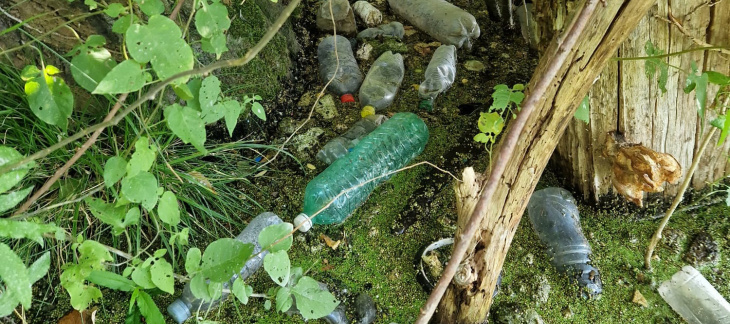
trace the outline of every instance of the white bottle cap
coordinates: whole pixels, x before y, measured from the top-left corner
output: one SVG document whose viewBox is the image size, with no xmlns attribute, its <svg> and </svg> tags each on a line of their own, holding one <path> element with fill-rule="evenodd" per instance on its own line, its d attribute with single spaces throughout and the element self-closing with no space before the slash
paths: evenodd
<svg viewBox="0 0 730 324">
<path fill-rule="evenodd" d="M 298 227 L 300 232 L 306 232 L 310 230 L 313 224 L 307 215 L 303 213 L 302 213 L 295 217 L 293 224 L 294 223 L 295 228 L 297 228 Z"/>
</svg>

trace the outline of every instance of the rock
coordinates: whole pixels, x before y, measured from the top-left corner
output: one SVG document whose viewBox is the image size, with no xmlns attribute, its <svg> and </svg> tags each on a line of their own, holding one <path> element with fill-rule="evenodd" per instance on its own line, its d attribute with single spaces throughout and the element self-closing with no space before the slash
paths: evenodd
<svg viewBox="0 0 730 324">
<path fill-rule="evenodd" d="M 720 259 L 720 254 L 718 244 L 708 232 L 701 232 L 695 236 L 688 250 L 684 256 L 684 260 L 692 264 L 696 267 L 700 267 L 708 265 L 716 265 Z"/>
<path fill-rule="evenodd" d="M 294 132 L 305 120 L 297 120 L 290 117 L 285 117 L 287 118 L 282 119 L 279 125 L 279 130 L 283 135 L 288 135 Z M 313 124 L 310 122 L 305 124 L 300 131 L 305 131 Z"/>
<path fill-rule="evenodd" d="M 338 115 L 337 109 L 335 105 L 335 101 L 331 95 L 327 94 L 321 98 L 315 108 L 315 112 L 319 114 L 326 120 L 332 119 Z"/>
<path fill-rule="evenodd" d="M 432 278 L 439 278 L 443 270 L 443 266 L 436 253 L 432 252 L 422 256 L 423 262 L 428 270 Z"/>
<path fill-rule="evenodd" d="M 573 314 L 573 313 L 569 306 L 564 306 L 566 307 L 562 308 L 561 312 L 564 318 L 568 319 L 572 318 Z"/>
<path fill-rule="evenodd" d="M 486 69 L 485 65 L 481 62 L 477 60 L 469 60 L 464 63 L 465 68 L 470 71 L 480 72 Z"/>
<path fill-rule="evenodd" d="M 543 304 L 547 302 L 549 298 L 549 294 L 551 290 L 551 287 L 547 279 L 544 275 L 541 275 L 539 280 L 537 289 L 534 297 L 536 300 L 538 304 Z"/>
<path fill-rule="evenodd" d="M 323 128 L 316 127 L 309 129 L 306 133 L 298 135 L 294 138 L 294 143 L 296 143 L 296 152 L 300 153 L 306 150 L 314 147 L 319 142 L 318 139 L 324 132 Z"/>
<path fill-rule="evenodd" d="M 636 290 L 635 291 L 632 300 L 632 302 L 639 305 L 643 307 L 648 307 L 648 302 L 638 289 Z"/>
<path fill-rule="evenodd" d="M 372 51 L 373 51 L 373 46 L 370 44 L 366 43 L 362 45 L 361 45 L 357 51 L 356 50 L 356 54 L 357 58 L 363 61 L 366 61 L 370 60 Z"/>
<path fill-rule="evenodd" d="M 372 298 L 368 294 L 363 292 L 364 293 L 360 293 L 356 299 L 355 305 L 356 309 L 356 313 L 359 319 L 358 324 L 370 324 L 374 322 L 376 318 L 377 314 L 377 310 L 374 302 Z"/>
<path fill-rule="evenodd" d="M 315 91 L 308 91 L 301 96 L 299 102 L 298 100 L 297 106 L 307 108 L 311 107 L 319 92 Z"/>
<path fill-rule="evenodd" d="M 501 304 L 499 308 L 493 310 L 494 313 L 492 317 L 496 323 L 511 324 L 543 324 L 544 322 L 538 313 L 533 309 L 524 310 L 521 306 L 515 303 L 508 303 Z"/>
<path fill-rule="evenodd" d="M 534 255 L 532 253 L 528 253 L 525 257 L 524 259 L 525 261 L 528 265 L 532 265 L 534 262 Z"/>
</svg>

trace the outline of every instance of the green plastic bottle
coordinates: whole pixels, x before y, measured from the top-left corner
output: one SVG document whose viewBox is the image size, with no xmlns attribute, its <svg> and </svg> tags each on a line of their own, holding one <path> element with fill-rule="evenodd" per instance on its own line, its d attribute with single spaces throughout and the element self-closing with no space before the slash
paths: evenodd
<svg viewBox="0 0 730 324">
<path fill-rule="evenodd" d="M 381 183 L 388 179 L 391 175 L 368 182 L 367 181 L 399 169 L 407 165 L 411 160 L 422 152 L 428 140 L 429 133 L 426 125 L 418 116 L 412 113 L 398 113 L 362 139 L 354 148 L 352 152 L 338 159 L 320 174 L 308 183 L 304 195 L 303 212 L 295 218 L 294 225 L 298 227 L 300 231 L 305 232 L 311 228 L 312 224 L 328 224 L 341 223 L 363 204 L 374 189 Z M 361 184 L 363 185 L 349 191 L 339 197 L 327 208 L 312 218 L 311 217 L 342 192 Z"/>
</svg>

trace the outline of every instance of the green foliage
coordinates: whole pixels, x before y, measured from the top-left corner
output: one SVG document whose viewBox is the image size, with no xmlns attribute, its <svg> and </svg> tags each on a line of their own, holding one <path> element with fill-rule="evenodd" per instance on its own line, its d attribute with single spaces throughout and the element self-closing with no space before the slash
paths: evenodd
<svg viewBox="0 0 730 324">
<path fill-rule="evenodd" d="M 145 209 L 149 211 L 153 209 L 157 203 L 158 197 L 157 193 L 158 189 L 157 179 L 153 175 L 146 171 L 142 171 L 135 175 L 130 177 L 125 177 L 122 181 L 121 193 L 124 198 L 131 202 L 140 203 Z"/>
<path fill-rule="evenodd" d="M 127 162 L 125 159 L 118 156 L 112 156 L 106 163 L 104 168 L 104 172 L 103 176 L 106 187 L 111 187 L 119 181 L 126 173 Z"/>
<path fill-rule="evenodd" d="M 169 191 L 165 191 L 161 197 L 159 202 L 158 209 L 158 214 L 160 218 L 163 222 L 172 226 L 178 225 L 180 221 L 180 213 L 177 199 L 174 193 Z"/>
<path fill-rule="evenodd" d="M 516 84 L 511 88 L 504 84 L 500 84 L 494 87 L 494 92 L 492 95 L 493 101 L 487 112 L 482 112 L 478 121 L 478 127 L 480 131 L 473 139 L 477 142 L 482 143 L 489 146 L 488 150 L 491 151 L 491 147 L 496 141 L 497 136 L 500 134 L 505 124 L 502 114 L 506 112 L 510 114 L 514 119 L 516 116 L 515 111 L 520 111 L 520 105 L 524 98 L 524 85 L 520 84 Z"/>
<path fill-rule="evenodd" d="M 183 107 L 178 104 L 174 104 L 164 109 L 164 114 L 167 124 L 171 131 L 181 139 L 185 143 L 191 143 L 195 148 L 204 153 L 207 152 L 204 145 L 206 138 L 205 125 L 203 120 L 202 120 L 199 112 L 187 106 Z"/>
<path fill-rule="evenodd" d="M 143 70 L 141 64 L 133 60 L 126 60 L 121 63 L 110 70 L 99 83 L 97 87 L 91 92 L 94 94 L 115 94 L 133 92 L 143 88 L 148 77 L 148 75 Z"/>
<path fill-rule="evenodd" d="M 6 193 L 11 189 L 17 185 L 26 176 L 30 169 L 34 167 L 35 163 L 31 162 L 0 175 L 0 214 L 14 207 L 22 201 L 32 190 L 32 186 Z M 15 162 L 23 158 L 23 157 L 18 151 L 11 147 L 0 146 L 0 166 Z"/>
<path fill-rule="evenodd" d="M 292 289 L 292 293 L 296 299 L 297 307 L 299 311 L 305 320 L 314 319 L 326 316 L 336 308 L 339 303 L 331 293 L 320 288 L 318 282 L 310 277 L 303 276 Z"/>
<path fill-rule="evenodd" d="M 215 241 L 208 246 L 202 256 L 202 262 L 201 271 L 202 275 L 214 282 L 224 282 L 230 280 L 233 274 L 237 273 L 243 266 L 252 253 L 254 248 L 253 244 L 245 244 L 237 240 L 229 238 L 223 238 Z"/>
<path fill-rule="evenodd" d="M 253 287 L 244 283 L 239 277 L 234 282 L 232 286 L 231 291 L 234 295 L 242 304 L 247 305 L 249 298 L 253 292 Z"/>
<path fill-rule="evenodd" d="M 579 105 L 574 116 L 575 118 L 584 122 L 589 125 L 590 119 L 590 110 L 589 112 L 590 104 L 590 100 L 588 95 L 586 95 Z"/>
<path fill-rule="evenodd" d="M 0 261 L 0 277 L 5 286 L 1 295 L 0 293 L 0 316 L 6 316 L 12 314 L 14 309 L 19 304 L 26 308 L 31 308 L 32 292 L 31 285 L 45 275 L 49 268 L 50 264 L 50 253 L 47 252 L 27 268 L 20 258 L 14 253 L 10 247 L 3 243 L 0 243 Z"/>
<path fill-rule="evenodd" d="M 133 291 L 136 287 L 135 283 L 125 277 L 109 271 L 92 270 L 87 278 L 86 278 L 89 282 L 112 289 L 117 290 L 129 292 Z"/>
<path fill-rule="evenodd" d="M 280 251 L 269 253 L 264 257 L 264 268 L 274 282 L 283 287 L 287 285 L 289 279 L 291 264 L 286 250 L 281 250 Z"/>
<path fill-rule="evenodd" d="M 293 237 L 290 235 L 293 230 L 293 224 L 285 222 L 278 224 L 272 225 L 265 228 L 261 231 L 258 237 L 258 241 L 261 247 L 268 250 L 270 252 L 275 252 L 283 250 L 287 251 L 291 248 L 293 241 Z M 280 240 L 282 241 L 275 245 L 271 245 Z M 285 236 L 286 238 L 282 240 Z"/>
<path fill-rule="evenodd" d="M 659 58 L 654 57 L 645 60 L 645 64 L 644 68 L 646 76 L 650 80 L 652 80 L 658 71 L 659 72 L 658 83 L 660 89 L 662 93 L 667 93 L 666 85 L 668 81 L 668 70 L 669 66 L 664 60 Z M 659 56 L 664 54 L 664 52 L 656 47 L 654 45 L 651 41 L 647 41 L 645 45 L 645 51 L 648 56 Z"/>
<path fill-rule="evenodd" d="M 63 79 L 57 76 L 61 71 L 57 68 L 51 65 L 47 65 L 42 72 L 35 66 L 29 66 L 25 67 L 21 74 L 21 78 L 25 81 L 25 91 L 31 109 L 37 117 L 49 124 L 58 126 L 62 131 L 66 131 L 68 123 L 68 119 L 73 111 L 74 101 L 73 95 Z"/>
<path fill-rule="evenodd" d="M 102 296 L 101 292 L 97 287 L 91 286 L 86 284 L 86 280 L 93 270 L 104 270 L 104 263 L 113 260 L 110 254 L 106 248 L 98 242 L 90 240 L 86 240 L 81 243 L 74 243 L 72 248 L 80 254 L 77 264 L 67 264 L 63 272 L 60 276 L 61 284 L 69 293 L 71 301 L 71 305 L 74 309 L 81 310 L 88 308 L 91 302 L 100 299 Z"/>
<path fill-rule="evenodd" d="M 144 317 L 145 323 L 152 324 L 165 324 L 164 318 L 162 314 L 157 306 L 152 299 L 150 295 L 143 291 L 135 290 L 132 295 L 130 302 L 131 305 L 136 302 L 140 315 Z"/>
<path fill-rule="evenodd" d="M 29 239 L 37 243 L 42 247 L 44 244 L 43 236 L 47 233 L 55 233 L 55 238 L 62 239 L 65 235 L 62 229 L 53 224 L 42 224 L 26 221 L 18 221 L 6 219 L 0 219 L 0 237 L 3 237 L 17 239 Z"/>
<path fill-rule="evenodd" d="M 135 61 L 142 63 L 146 63 L 150 62 L 159 79 L 166 79 L 176 74 L 193 68 L 194 59 L 191 47 L 181 38 L 182 33 L 179 27 L 175 22 L 164 16 L 158 15 L 154 15 L 149 18 L 147 25 L 133 24 L 126 30 L 126 43 L 129 53 Z M 179 78 L 172 82 L 175 84 L 183 84 L 187 82 L 187 78 Z"/>
<path fill-rule="evenodd" d="M 686 84 L 684 91 L 685 93 L 689 93 L 694 90 L 696 99 L 696 103 L 698 108 L 698 113 L 701 120 L 704 120 L 706 107 L 707 103 L 707 87 L 709 80 L 709 76 L 706 72 L 700 74 L 697 66 L 696 62 L 692 62 L 691 65 L 692 69 L 692 73 L 687 77 Z"/>
<path fill-rule="evenodd" d="M 102 36 L 96 35 L 91 35 L 85 43 L 75 46 L 66 56 L 72 56 L 70 67 L 73 78 L 81 87 L 90 92 L 94 91 L 100 83 L 110 71 L 118 65 L 109 51 L 103 47 L 106 43 L 106 39 Z"/>
<path fill-rule="evenodd" d="M 116 206 L 113 204 L 106 203 L 102 200 L 97 198 L 87 198 L 85 200 L 90 210 L 95 217 L 104 223 L 111 226 L 113 234 L 116 235 L 122 234 L 128 226 L 138 224 L 140 216 L 140 210 L 136 207 L 129 208 L 128 206 Z"/>
<path fill-rule="evenodd" d="M 159 0 L 134 0 L 139 6 L 143 13 L 149 16 L 158 15 L 163 13 L 165 9 L 164 4 Z"/>
<path fill-rule="evenodd" d="M 204 51 L 215 54 L 218 60 L 224 52 L 228 51 L 226 44 L 226 37 L 224 33 L 230 28 L 231 21 L 228 17 L 228 11 L 226 6 L 215 0 L 210 3 L 206 0 L 199 1 L 201 8 L 195 13 L 195 22 L 196 28 L 201 37 L 201 47 Z"/>
</svg>

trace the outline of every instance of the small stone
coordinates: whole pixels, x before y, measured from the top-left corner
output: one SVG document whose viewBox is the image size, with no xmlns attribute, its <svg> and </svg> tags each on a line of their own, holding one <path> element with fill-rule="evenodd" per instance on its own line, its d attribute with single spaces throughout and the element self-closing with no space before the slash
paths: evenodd
<svg viewBox="0 0 730 324">
<path fill-rule="evenodd" d="M 303 125 L 304 120 L 298 120 L 288 117 L 281 120 L 279 124 L 279 129 L 282 134 L 288 135 L 295 132 L 299 126 Z M 305 131 L 311 123 L 311 122 L 304 125 L 300 131 Z"/>
<path fill-rule="evenodd" d="M 438 258 L 437 254 L 432 252 L 425 255 L 421 257 L 423 261 L 429 271 L 430 275 L 434 278 L 439 278 L 443 270 L 443 266 Z"/>
<path fill-rule="evenodd" d="M 310 107 L 314 101 L 317 95 L 317 91 L 310 91 L 303 94 L 297 104 L 300 107 Z"/>
<path fill-rule="evenodd" d="M 356 53 L 358 59 L 363 60 L 361 61 L 365 61 L 370 60 L 373 49 L 374 49 L 372 45 L 368 43 L 366 43 L 359 47 L 359 48 Z"/>
<path fill-rule="evenodd" d="M 564 318 L 568 319 L 572 318 L 573 314 L 573 313 L 569 306 L 565 306 L 567 307 L 562 308 L 561 312 Z"/>
<path fill-rule="evenodd" d="M 325 120 L 331 119 L 337 116 L 338 114 L 333 97 L 331 95 L 327 94 L 320 99 L 316 107 L 315 106 L 315 111 L 321 115 Z"/>
<path fill-rule="evenodd" d="M 688 250 L 684 256 L 684 260 L 692 264 L 696 267 L 700 267 L 708 265 L 717 265 L 720 259 L 720 254 L 718 244 L 708 232 L 701 232 L 695 236 Z"/>
<path fill-rule="evenodd" d="M 525 261 L 528 265 L 532 265 L 534 262 L 534 255 L 532 253 L 528 253 L 525 257 L 524 259 Z"/>
<path fill-rule="evenodd" d="M 296 143 L 296 151 L 300 153 L 315 146 L 315 145 L 319 143 L 318 139 L 324 132 L 323 128 L 315 127 L 303 134 L 297 135 L 294 139 L 294 143 Z"/>
<path fill-rule="evenodd" d="M 468 84 L 469 80 L 468 82 L 468 79 L 465 78 L 461 80 L 462 84 Z"/>
<path fill-rule="evenodd" d="M 648 307 L 648 302 L 638 289 L 636 290 L 635 291 L 632 300 L 632 302 L 639 305 L 643 307 Z"/>
<path fill-rule="evenodd" d="M 357 323 L 364 324 L 370 324 L 374 322 L 376 318 L 377 312 L 374 301 L 368 294 L 363 292 L 364 293 L 360 293 L 356 299 L 355 306 L 358 319 Z"/>
<path fill-rule="evenodd" d="M 551 287 L 546 277 L 544 276 L 540 276 L 536 293 L 535 300 L 536 300 L 538 304 L 543 304 L 547 302 L 549 298 L 550 290 L 551 292 Z"/>
<path fill-rule="evenodd" d="M 468 70 L 471 71 L 480 72 L 486 69 L 485 65 L 481 62 L 477 60 L 469 60 L 464 63 L 464 67 Z"/>
<path fill-rule="evenodd" d="M 316 170 L 316 168 L 313 164 L 309 163 L 308 164 L 307 162 L 306 167 L 311 170 Z"/>
</svg>

